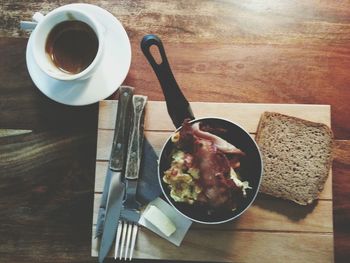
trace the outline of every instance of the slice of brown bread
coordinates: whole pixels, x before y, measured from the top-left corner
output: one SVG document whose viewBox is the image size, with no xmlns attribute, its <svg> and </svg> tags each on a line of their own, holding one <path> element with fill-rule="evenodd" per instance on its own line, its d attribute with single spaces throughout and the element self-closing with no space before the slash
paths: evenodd
<svg viewBox="0 0 350 263">
<path fill-rule="evenodd" d="M 264 172 L 260 189 L 261 192 L 278 197 L 291 200 L 299 204 L 304 205 L 310 204 L 316 199 L 323 188 L 328 175 L 332 160 L 332 155 L 333 135 L 331 130 L 327 125 L 308 121 L 301 119 L 273 112 L 266 112 L 262 114 L 258 128 L 256 139 L 261 151 L 263 160 Z"/>
</svg>

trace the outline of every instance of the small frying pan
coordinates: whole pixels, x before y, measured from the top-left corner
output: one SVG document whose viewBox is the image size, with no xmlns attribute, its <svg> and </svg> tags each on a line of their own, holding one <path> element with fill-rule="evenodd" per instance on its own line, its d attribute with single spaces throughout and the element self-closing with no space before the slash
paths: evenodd
<svg viewBox="0 0 350 263">
<path fill-rule="evenodd" d="M 168 186 L 162 179 L 164 172 L 171 166 L 171 153 L 174 147 L 171 137 L 169 137 L 160 154 L 158 170 L 158 177 L 161 188 L 168 202 L 182 214 L 193 221 L 206 224 L 217 224 L 226 222 L 235 219 L 245 211 L 252 203 L 257 195 L 262 176 L 262 159 L 257 145 L 250 135 L 241 127 L 237 124 L 225 119 L 216 117 L 207 117 L 199 119 L 195 119 L 189 104 L 179 87 L 170 68 L 161 40 L 155 35 L 146 35 L 141 42 L 141 48 L 145 56 L 156 74 L 159 81 L 165 97 L 168 112 L 178 132 L 182 124 L 185 119 L 190 119 L 192 123 L 200 122 L 214 129 L 224 129 L 226 132 L 221 137 L 238 148 L 245 152 L 246 156 L 240 159 L 241 165 L 238 172 L 244 181 L 248 181 L 252 189 L 247 190 L 247 196 L 241 198 L 238 202 L 237 209 L 233 211 L 225 209 L 218 209 L 209 211 L 207 207 L 200 205 L 175 202 L 170 195 L 170 190 Z M 158 64 L 150 51 L 151 46 L 157 46 L 162 61 Z"/>
</svg>

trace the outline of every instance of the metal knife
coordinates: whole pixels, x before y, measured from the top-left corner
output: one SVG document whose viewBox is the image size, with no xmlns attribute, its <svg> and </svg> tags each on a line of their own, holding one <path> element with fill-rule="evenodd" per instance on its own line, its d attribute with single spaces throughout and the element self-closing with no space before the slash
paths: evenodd
<svg viewBox="0 0 350 263">
<path fill-rule="evenodd" d="M 112 148 L 110 156 L 109 166 L 107 172 L 98 215 L 95 237 L 96 238 L 100 237 L 102 234 L 104 226 L 109 189 L 112 176 L 116 173 L 120 173 L 124 168 L 129 137 L 130 122 L 132 115 L 132 102 L 133 92 L 134 88 L 125 86 L 119 88 L 120 89 L 117 114 Z"/>
<path fill-rule="evenodd" d="M 108 204 L 107 208 L 105 221 L 101 241 L 101 245 L 99 251 L 99 262 L 103 263 L 109 252 L 112 246 L 116 233 L 119 222 L 119 218 L 122 208 L 122 204 L 125 193 L 125 183 L 121 182 L 120 173 L 117 173 L 112 176 L 110 184 Z"/>
</svg>

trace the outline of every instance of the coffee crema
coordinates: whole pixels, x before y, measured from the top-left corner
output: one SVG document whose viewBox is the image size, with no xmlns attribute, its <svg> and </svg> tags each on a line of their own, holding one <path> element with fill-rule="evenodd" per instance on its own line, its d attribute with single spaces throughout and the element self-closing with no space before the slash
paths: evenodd
<svg viewBox="0 0 350 263">
<path fill-rule="evenodd" d="M 47 38 L 45 49 L 55 66 L 63 72 L 71 74 L 78 74 L 87 68 L 92 62 L 96 56 L 99 46 L 99 42 L 96 34 L 92 28 L 87 24 L 81 21 L 75 20 L 68 20 L 70 21 L 65 21 L 58 24 L 52 29 Z"/>
</svg>

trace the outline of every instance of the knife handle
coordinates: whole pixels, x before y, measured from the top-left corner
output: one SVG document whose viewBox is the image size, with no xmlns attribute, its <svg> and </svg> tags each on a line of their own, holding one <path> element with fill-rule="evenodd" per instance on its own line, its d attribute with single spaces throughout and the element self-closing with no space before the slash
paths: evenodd
<svg viewBox="0 0 350 263">
<path fill-rule="evenodd" d="M 142 151 L 144 123 L 144 111 L 147 100 L 146 96 L 135 95 L 133 98 L 133 123 L 131 135 L 129 143 L 127 159 L 126 165 L 125 176 L 126 179 L 138 179 L 141 160 L 142 155 Z"/>
<path fill-rule="evenodd" d="M 119 96 L 117 114 L 112 149 L 110 157 L 110 162 L 109 166 L 111 170 L 119 171 L 123 169 L 125 161 L 126 153 L 128 145 L 129 134 L 132 109 L 132 101 L 134 88 L 125 86 L 121 86 L 119 92 Z"/>
</svg>

